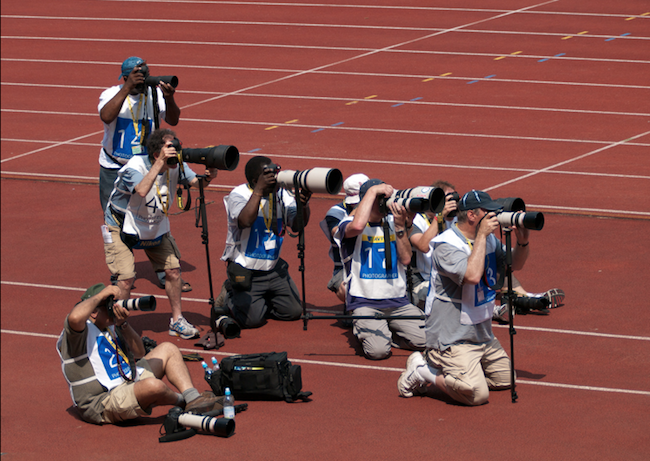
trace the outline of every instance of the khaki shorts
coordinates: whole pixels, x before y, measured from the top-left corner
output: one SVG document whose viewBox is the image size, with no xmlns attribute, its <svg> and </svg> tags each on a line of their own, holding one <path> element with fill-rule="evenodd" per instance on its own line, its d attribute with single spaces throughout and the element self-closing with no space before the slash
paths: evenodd
<svg viewBox="0 0 650 461">
<path fill-rule="evenodd" d="M 430 349 L 427 354 L 428 364 L 442 371 L 448 391 L 451 397 L 460 402 L 470 405 L 479 405 L 488 401 L 489 389 L 506 389 L 510 387 L 510 359 L 496 338 L 486 344 L 459 344 L 451 346 L 443 352 L 435 349 Z"/>
<path fill-rule="evenodd" d="M 144 410 L 141 408 L 135 396 L 134 387 L 135 382 L 125 382 L 111 390 L 103 401 L 104 409 L 102 416 L 102 423 L 113 424 L 122 421 L 124 421 L 151 414 L 151 408 Z M 154 374 L 148 370 L 148 363 L 139 380 L 150 378 L 156 378 Z M 142 359 L 136 364 L 143 367 Z"/>
<path fill-rule="evenodd" d="M 136 277 L 135 268 L 135 260 L 133 251 L 125 245 L 120 236 L 120 228 L 116 226 L 108 226 L 113 243 L 104 243 L 105 256 L 107 265 L 112 275 L 117 276 L 117 280 L 128 280 Z M 180 268 L 180 254 L 174 240 L 168 232 L 162 238 L 160 245 L 143 250 L 151 262 L 155 272 L 161 272 L 170 269 L 175 269 Z"/>
</svg>

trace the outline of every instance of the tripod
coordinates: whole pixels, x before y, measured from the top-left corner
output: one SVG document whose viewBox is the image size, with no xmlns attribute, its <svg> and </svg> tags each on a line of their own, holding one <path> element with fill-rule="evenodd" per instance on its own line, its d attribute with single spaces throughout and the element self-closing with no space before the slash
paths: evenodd
<svg viewBox="0 0 650 461">
<path fill-rule="evenodd" d="M 512 403 L 516 402 L 518 397 L 516 392 L 515 383 L 514 354 L 514 336 L 516 333 L 514 326 L 515 302 L 516 295 L 512 288 L 512 259 L 511 236 L 512 228 L 505 228 L 506 264 L 505 276 L 507 277 L 508 287 L 505 297 L 507 302 L 509 315 L 510 358 L 511 362 L 510 378 L 511 380 L 511 397 Z"/>
<path fill-rule="evenodd" d="M 214 307 L 214 297 L 212 280 L 210 256 L 209 251 L 209 245 L 208 224 L 205 205 L 205 200 L 203 180 L 206 175 L 197 175 L 199 186 L 199 197 L 197 198 L 198 204 L 195 210 L 195 227 L 201 227 L 202 231 L 201 235 L 202 237 L 202 243 L 205 245 L 210 296 L 209 301 L 212 310 Z"/>
</svg>

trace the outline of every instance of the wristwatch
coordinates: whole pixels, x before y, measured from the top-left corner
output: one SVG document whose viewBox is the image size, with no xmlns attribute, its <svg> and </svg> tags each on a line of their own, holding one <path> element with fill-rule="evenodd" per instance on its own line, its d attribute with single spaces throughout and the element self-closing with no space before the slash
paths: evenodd
<svg viewBox="0 0 650 461">
<path fill-rule="evenodd" d="M 399 238 L 403 237 L 405 233 L 405 230 L 399 230 L 401 231 L 396 231 L 396 236 Z"/>
</svg>

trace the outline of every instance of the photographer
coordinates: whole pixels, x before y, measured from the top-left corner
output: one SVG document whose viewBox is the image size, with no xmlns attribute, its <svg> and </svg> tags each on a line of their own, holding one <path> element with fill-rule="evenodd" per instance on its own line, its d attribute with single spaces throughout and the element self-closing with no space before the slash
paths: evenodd
<svg viewBox="0 0 650 461">
<path fill-rule="evenodd" d="M 164 120 L 170 125 L 177 126 L 181 112 L 174 99 L 175 88 L 171 84 L 162 82 L 155 88 L 145 85 L 146 61 L 138 57 L 130 57 L 123 62 L 120 76 L 123 80 L 123 84 L 108 88 L 100 95 L 98 108 L 100 117 L 104 125 L 104 136 L 99 158 L 100 168 L 100 203 L 104 213 L 119 169 L 131 158 L 138 155 L 145 156 L 147 152 L 145 144 L 148 136 L 155 128 L 154 120 L 153 91 L 157 92 L 158 105 L 157 110 L 159 118 L 157 122 Z"/>
<path fill-rule="evenodd" d="M 323 231 L 331 244 L 329 255 L 334 263 L 334 267 L 332 276 L 327 286 L 330 291 L 334 292 L 339 300 L 344 303 L 346 299 L 346 285 L 343 281 L 343 267 L 338 246 L 333 238 L 338 228 L 339 223 L 351 213 L 356 207 L 360 201 L 359 194 L 360 187 L 369 179 L 365 174 L 353 174 L 344 181 L 343 186 L 346 196 L 343 202 L 336 204 L 329 209 L 320 225 Z"/>
<path fill-rule="evenodd" d="M 371 316 L 382 314 L 393 317 L 421 315 L 421 310 L 409 303 L 406 294 L 406 265 L 410 264 L 412 251 L 406 232 L 407 211 L 403 206 L 393 202 L 389 204 L 390 214 L 386 215 L 379 202 L 393 193 L 393 187 L 377 179 L 370 179 L 360 187 L 360 202 L 350 216 L 341 221 L 334 238 L 339 246 L 347 283 L 347 297 L 346 308 L 355 316 Z M 353 319 L 353 332 L 360 342 L 366 357 L 375 360 L 389 358 L 392 346 L 415 350 L 424 349 L 425 340 L 422 320 L 394 318 L 390 319 Z M 391 265 L 387 264 L 386 250 L 390 252 Z M 388 226 L 388 234 L 384 232 L 383 223 Z M 387 238 L 390 245 L 387 250 L 384 242 Z"/>
<path fill-rule="evenodd" d="M 139 334 L 128 324 L 129 311 L 116 303 L 109 308 L 111 298 L 119 296 L 119 287 L 98 284 L 89 288 L 65 319 L 64 328 L 57 342 L 57 350 L 61 359 L 63 373 L 69 386 L 73 403 L 84 421 L 95 424 L 114 423 L 150 414 L 154 406 L 166 405 L 183 406 L 186 412 L 201 413 L 211 411 L 221 401 L 211 393 L 200 394 L 192 383 L 190 375 L 179 349 L 171 343 L 162 343 L 145 355 L 145 349 Z M 175 392 L 161 380 L 164 376 L 180 393 Z M 138 371 L 133 375 L 131 365 Z"/>
<path fill-rule="evenodd" d="M 108 268 L 121 291 L 118 299 L 128 299 L 135 276 L 135 264 L 133 249 L 139 248 L 144 249 L 156 272 L 164 271 L 166 275 L 165 290 L 170 302 L 172 313 L 169 328 L 169 335 L 189 339 L 198 336 L 199 331 L 183 318 L 181 310 L 181 283 L 179 255 L 176 247 L 170 236 L 170 223 L 167 215 L 174 198 L 178 182 L 197 188 L 199 179 L 186 163 L 178 163 L 178 156 L 173 144 L 175 133 L 168 129 L 160 129 L 153 132 L 147 142 L 148 156 L 135 156 L 120 170 L 107 206 L 105 216 L 106 229 L 104 246 Z M 204 180 L 206 187 L 217 174 L 217 169 L 206 169 Z"/>
<path fill-rule="evenodd" d="M 407 361 L 407 367 L 398 380 L 398 391 L 404 397 L 410 397 L 415 393 L 421 392 L 428 383 L 433 383 L 455 400 L 468 405 L 479 405 L 487 401 L 490 389 L 505 389 L 510 387 L 510 360 L 493 333 L 491 323 L 496 294 L 490 287 L 495 284 L 497 269 L 503 267 L 506 250 L 493 233 L 499 226 L 495 211 L 500 210 L 503 206 L 493 201 L 488 194 L 482 191 L 469 191 L 458 203 L 457 223 L 433 239 L 430 245 L 433 249 L 430 293 L 427 299 L 427 309 L 431 312 L 426 321 L 427 357 L 420 353 L 412 354 Z M 529 254 L 529 229 L 514 227 L 517 242 L 512 254 L 512 270 L 521 270 Z"/>
<path fill-rule="evenodd" d="M 256 156 L 248 161 L 245 168 L 247 183 L 237 186 L 224 199 L 228 221 L 228 230 L 225 249 L 221 259 L 227 262 L 228 279 L 215 306 L 217 316 L 231 314 L 242 328 L 253 328 L 262 326 L 268 316 L 280 320 L 297 320 L 302 315 L 302 307 L 297 287 L 289 275 L 287 263 L 279 257 L 287 224 L 295 232 L 300 231 L 295 198 L 284 188 L 277 189 L 277 174 L 279 169 L 268 157 Z M 298 194 L 303 206 L 303 226 L 309 222 L 310 211 L 308 201 L 312 193 L 302 188 Z"/>
<path fill-rule="evenodd" d="M 122 63 L 120 76 L 123 80 L 123 84 L 108 88 L 100 95 L 98 108 L 100 117 L 104 125 L 104 135 L 99 157 L 100 168 L 99 181 L 100 206 L 103 214 L 119 170 L 134 155 L 147 155 L 146 142 L 149 135 L 163 119 L 172 127 L 178 124 L 181 111 L 174 99 L 175 88 L 170 83 L 160 82 L 155 88 L 145 84 L 145 78 L 149 76 L 149 70 L 145 60 L 138 57 L 129 57 Z M 158 272 L 159 285 L 165 287 L 165 272 Z M 191 284 L 182 281 L 182 292 L 192 291 Z M 154 91 L 158 105 L 154 106 Z"/>
<path fill-rule="evenodd" d="M 459 197 L 453 185 L 445 181 L 439 180 L 432 184 L 432 187 L 443 189 L 445 196 L 445 204 L 443 209 L 439 214 L 428 210 L 414 215 L 411 226 L 407 224 L 407 228 L 411 227 L 409 234 L 409 239 L 413 248 L 415 265 L 412 264 L 412 271 L 411 278 L 413 298 L 413 304 L 423 308 L 429 288 L 429 277 L 431 266 L 431 255 L 432 251 L 429 246 L 430 241 L 437 235 L 451 226 L 455 219 L 457 208 L 457 201 Z"/>
</svg>

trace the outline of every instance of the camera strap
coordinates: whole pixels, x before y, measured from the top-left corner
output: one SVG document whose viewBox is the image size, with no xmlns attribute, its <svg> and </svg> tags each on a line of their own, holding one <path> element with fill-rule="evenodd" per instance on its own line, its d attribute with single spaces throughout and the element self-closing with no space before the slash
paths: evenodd
<svg viewBox="0 0 650 461">
<path fill-rule="evenodd" d="M 388 220 L 385 216 L 382 220 L 383 231 L 384 237 L 384 244 L 386 264 L 386 274 L 389 275 L 392 269 L 392 254 L 390 242 L 390 237 L 391 237 L 389 224 Z"/>
<path fill-rule="evenodd" d="M 184 164 L 179 155 L 179 166 L 180 170 L 179 177 L 179 181 L 176 192 L 177 196 L 177 202 L 178 208 L 184 211 L 188 211 L 190 208 L 192 200 L 191 198 L 190 187 L 185 180 L 186 176 L 185 175 Z M 183 199 L 182 201 L 183 191 L 183 187 L 187 192 L 187 199 L 185 204 L 183 206 Z M 181 182 L 183 184 L 181 187 Z"/>
<path fill-rule="evenodd" d="M 126 381 L 136 381 L 137 371 L 133 354 L 127 344 L 125 339 L 122 334 L 119 327 L 115 326 L 114 328 L 117 339 L 113 334 L 110 328 L 106 328 L 112 340 L 112 344 L 115 348 L 116 358 L 119 374 Z M 131 377 L 127 376 L 123 370 L 120 358 L 120 349 L 125 356 L 131 370 Z"/>
</svg>

